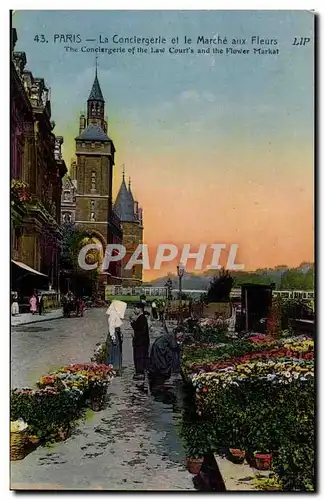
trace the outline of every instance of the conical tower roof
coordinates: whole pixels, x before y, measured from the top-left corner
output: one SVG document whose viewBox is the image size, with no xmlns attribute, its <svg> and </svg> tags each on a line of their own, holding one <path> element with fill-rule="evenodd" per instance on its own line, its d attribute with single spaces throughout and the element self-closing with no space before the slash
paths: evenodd
<svg viewBox="0 0 324 500">
<path fill-rule="evenodd" d="M 88 100 L 89 101 L 100 101 L 105 102 L 103 96 L 100 85 L 98 80 L 97 73 L 97 67 L 96 69 L 95 78 L 93 84 Z"/>
<path fill-rule="evenodd" d="M 120 188 L 114 205 L 114 209 L 117 214 L 122 222 L 136 222 L 136 219 L 134 211 L 134 201 L 132 196 L 129 192 L 126 186 L 125 178 L 123 174 L 123 179 Z"/>
</svg>

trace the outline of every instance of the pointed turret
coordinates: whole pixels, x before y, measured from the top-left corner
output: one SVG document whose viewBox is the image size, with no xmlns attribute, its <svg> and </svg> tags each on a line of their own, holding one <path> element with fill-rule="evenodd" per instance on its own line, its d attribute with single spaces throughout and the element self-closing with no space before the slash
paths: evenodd
<svg viewBox="0 0 324 500">
<path fill-rule="evenodd" d="M 135 222 L 136 220 L 134 209 L 134 201 L 132 195 L 129 191 L 126 186 L 125 179 L 125 174 L 123 170 L 123 176 L 121 185 L 114 205 L 114 209 L 117 214 L 122 222 Z"/>
<path fill-rule="evenodd" d="M 134 205 L 134 199 L 131 189 L 131 178 L 129 177 L 128 187 L 128 191 L 133 202 Z"/>
<path fill-rule="evenodd" d="M 98 101 L 105 102 L 103 96 L 99 82 L 97 75 L 97 68 L 96 70 L 95 77 L 90 94 L 88 100 L 89 101 Z"/>
<path fill-rule="evenodd" d="M 100 86 L 97 73 L 97 59 L 96 64 L 95 76 L 91 91 L 87 103 L 87 125 L 97 125 L 104 130 L 105 133 L 107 133 L 107 127 L 104 116 L 105 116 L 105 103 Z"/>
</svg>

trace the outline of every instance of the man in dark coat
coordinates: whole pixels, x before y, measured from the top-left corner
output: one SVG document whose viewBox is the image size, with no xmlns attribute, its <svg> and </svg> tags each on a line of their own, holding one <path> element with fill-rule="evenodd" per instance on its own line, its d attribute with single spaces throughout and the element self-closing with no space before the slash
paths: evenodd
<svg viewBox="0 0 324 500">
<path fill-rule="evenodd" d="M 152 346 L 150 355 L 149 366 L 149 376 L 151 387 L 162 384 L 171 377 L 172 371 L 176 371 L 176 355 L 179 348 L 174 332 L 169 332 L 164 324 L 165 333 L 156 339 Z"/>
<path fill-rule="evenodd" d="M 147 318 L 144 312 L 144 303 L 138 303 L 135 308 L 135 318 L 131 321 L 131 325 L 134 331 L 133 338 L 133 354 L 134 358 L 135 374 L 133 378 L 138 380 L 145 378 L 145 371 L 148 367 L 149 339 L 149 330 Z"/>
<path fill-rule="evenodd" d="M 42 294 L 39 291 L 37 298 L 37 303 L 39 315 L 42 315 L 44 307 L 44 303 Z"/>
</svg>

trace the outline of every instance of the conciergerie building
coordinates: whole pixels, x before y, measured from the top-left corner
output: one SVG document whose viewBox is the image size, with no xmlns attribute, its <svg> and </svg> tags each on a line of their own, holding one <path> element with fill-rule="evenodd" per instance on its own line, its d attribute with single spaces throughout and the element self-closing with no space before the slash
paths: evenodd
<svg viewBox="0 0 324 500">
<path fill-rule="evenodd" d="M 113 140 L 109 137 L 108 122 L 105 112 L 105 102 L 99 81 L 96 67 L 94 81 L 87 102 L 87 112 L 80 115 L 79 122 L 79 132 L 75 140 L 75 156 L 71 164 L 70 175 L 64 179 L 61 204 L 61 222 L 75 222 L 76 226 L 85 232 L 85 244 L 92 243 L 101 243 L 103 250 L 102 255 L 89 255 L 86 259 L 95 262 L 96 258 L 102 259 L 107 244 L 123 244 L 126 249 L 126 255 L 122 261 L 110 263 L 109 269 L 99 275 L 98 289 L 104 292 L 105 285 L 110 284 L 128 286 L 138 286 L 142 284 L 142 277 L 143 267 L 139 264 L 128 270 L 124 268 L 137 246 L 143 242 L 143 212 L 132 193 L 130 181 L 126 184 L 124 171 L 121 185 L 115 203 L 113 199 L 113 175 L 116 149 Z"/>
</svg>

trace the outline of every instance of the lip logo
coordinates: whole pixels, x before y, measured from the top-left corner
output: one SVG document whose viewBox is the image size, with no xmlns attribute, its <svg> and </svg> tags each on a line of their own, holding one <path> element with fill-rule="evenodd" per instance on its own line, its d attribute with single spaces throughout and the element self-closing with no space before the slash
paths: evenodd
<svg viewBox="0 0 324 500">
<path fill-rule="evenodd" d="M 151 266 L 147 244 L 139 244 L 125 265 L 125 270 L 130 270 L 136 265 L 142 265 L 144 270 L 160 270 L 163 263 L 172 261 L 178 257 L 180 252 L 177 246 L 172 244 L 159 244 L 157 249 L 153 267 Z M 208 244 L 200 244 L 198 252 L 190 252 L 191 244 L 184 244 L 181 253 L 180 261 L 186 266 L 188 260 L 195 260 L 194 270 L 202 270 Z M 105 253 L 101 266 L 101 271 L 106 272 L 109 268 L 110 262 L 117 262 L 123 260 L 126 255 L 126 248 L 124 245 L 112 244 L 108 244 Z M 92 264 L 86 263 L 86 257 L 89 252 L 95 250 L 103 251 L 102 245 L 94 243 L 85 245 L 80 251 L 78 257 L 78 264 L 81 269 L 86 270 L 93 270 L 99 267 L 99 261 Z M 211 244 L 209 246 L 212 251 L 212 256 L 210 264 L 205 267 L 208 269 L 221 269 L 219 262 L 222 250 L 226 250 L 226 244 Z M 244 270 L 244 265 L 235 263 L 238 248 L 238 244 L 231 244 L 229 247 L 226 270 Z"/>
</svg>

